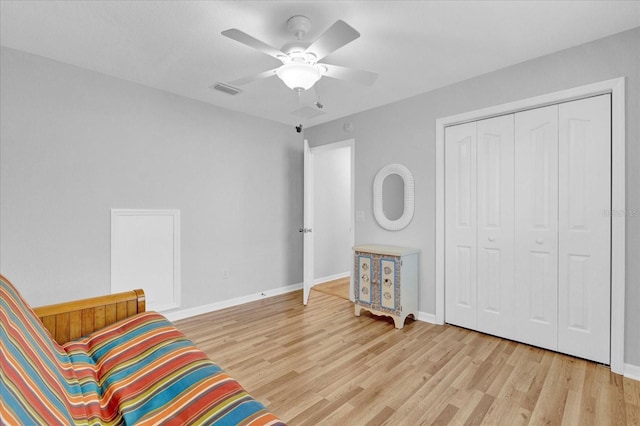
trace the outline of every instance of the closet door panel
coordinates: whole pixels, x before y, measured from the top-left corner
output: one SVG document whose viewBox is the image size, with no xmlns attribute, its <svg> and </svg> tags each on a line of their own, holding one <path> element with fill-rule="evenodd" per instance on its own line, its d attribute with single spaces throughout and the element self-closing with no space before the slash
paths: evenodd
<svg viewBox="0 0 640 426">
<path fill-rule="evenodd" d="M 446 236 L 445 247 L 445 320 L 449 323 L 469 328 L 476 328 L 477 253 L 476 240 L 477 209 L 476 204 L 476 123 L 468 123 L 450 127 L 445 130 L 445 232 Z"/>
<path fill-rule="evenodd" d="M 559 188 L 560 209 L 559 217 L 559 351 L 608 364 L 610 342 L 610 251 L 611 149 L 610 94 L 594 97 L 561 104 L 559 111 L 559 159 L 560 163 Z"/>
<path fill-rule="evenodd" d="M 515 278 L 514 282 L 515 320 L 515 333 L 520 341 L 542 347 L 557 350 L 558 306 L 558 233 L 558 105 L 552 105 L 515 114 Z"/>
<path fill-rule="evenodd" d="M 477 330 L 507 338 L 513 338 L 513 320 L 514 238 L 514 214 L 513 210 L 514 196 L 514 119 L 513 114 L 477 121 L 477 242 L 478 248 L 477 271 Z"/>
</svg>

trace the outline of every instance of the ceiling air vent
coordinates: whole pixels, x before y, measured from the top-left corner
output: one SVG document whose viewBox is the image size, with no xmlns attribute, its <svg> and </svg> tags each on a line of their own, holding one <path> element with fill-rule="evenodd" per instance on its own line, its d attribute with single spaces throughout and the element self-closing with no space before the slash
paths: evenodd
<svg viewBox="0 0 640 426">
<path fill-rule="evenodd" d="M 325 114 L 325 112 L 308 106 L 306 106 L 291 112 L 291 114 L 301 118 L 304 119 L 311 119 L 319 116 Z"/>
<path fill-rule="evenodd" d="M 215 83 L 214 85 L 210 86 L 211 89 L 223 92 L 230 95 L 236 95 L 242 92 L 242 90 L 238 88 L 222 83 Z"/>
</svg>

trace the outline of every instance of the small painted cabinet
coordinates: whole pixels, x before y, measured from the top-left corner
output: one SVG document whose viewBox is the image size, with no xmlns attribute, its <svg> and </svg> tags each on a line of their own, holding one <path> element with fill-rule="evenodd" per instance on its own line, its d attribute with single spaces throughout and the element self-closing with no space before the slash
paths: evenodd
<svg viewBox="0 0 640 426">
<path fill-rule="evenodd" d="M 362 309 L 366 310 L 376 315 L 384 315 L 393 318 L 396 328 L 401 329 L 407 316 L 412 315 L 416 318 L 418 311 L 418 282 L 419 256 L 420 250 L 412 248 L 383 245 L 368 244 L 354 247 L 354 293 L 355 315 L 359 317 Z"/>
</svg>

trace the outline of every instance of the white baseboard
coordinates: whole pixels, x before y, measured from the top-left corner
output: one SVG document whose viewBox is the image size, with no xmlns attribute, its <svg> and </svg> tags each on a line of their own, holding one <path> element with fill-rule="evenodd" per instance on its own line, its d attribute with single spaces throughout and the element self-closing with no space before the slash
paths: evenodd
<svg viewBox="0 0 640 426">
<path fill-rule="evenodd" d="M 436 320 L 436 316 L 433 314 L 425 313 L 427 312 L 418 311 L 418 314 L 416 319 L 420 321 L 429 323 L 433 324 L 437 324 Z"/>
<path fill-rule="evenodd" d="M 206 305 L 174 311 L 161 312 L 165 317 L 171 321 L 175 321 L 231 307 L 283 294 L 302 289 L 302 283 L 298 283 L 261 292 L 222 301 Z"/>
<path fill-rule="evenodd" d="M 640 366 L 625 363 L 624 366 L 624 377 L 638 381 L 640 381 Z"/>
<path fill-rule="evenodd" d="M 344 272 L 342 273 L 336 274 L 319 278 L 314 279 L 313 284 L 314 285 L 322 283 L 339 279 L 348 277 L 350 276 L 350 272 Z"/>
</svg>

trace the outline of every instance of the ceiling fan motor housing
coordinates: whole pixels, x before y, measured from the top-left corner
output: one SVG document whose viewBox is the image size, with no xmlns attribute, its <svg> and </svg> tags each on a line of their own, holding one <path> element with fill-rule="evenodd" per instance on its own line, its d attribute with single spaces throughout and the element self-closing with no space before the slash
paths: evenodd
<svg viewBox="0 0 640 426">
<path fill-rule="evenodd" d="M 303 58 L 307 60 L 315 62 L 316 58 L 314 54 L 308 52 L 305 56 L 305 51 L 310 44 L 306 42 L 300 41 L 293 41 L 286 44 L 282 46 L 281 51 L 286 54 L 292 59 L 297 58 Z M 310 56 L 308 58 L 306 56 Z"/>
</svg>

